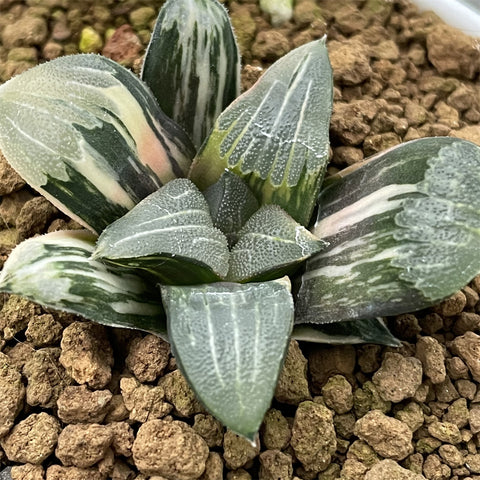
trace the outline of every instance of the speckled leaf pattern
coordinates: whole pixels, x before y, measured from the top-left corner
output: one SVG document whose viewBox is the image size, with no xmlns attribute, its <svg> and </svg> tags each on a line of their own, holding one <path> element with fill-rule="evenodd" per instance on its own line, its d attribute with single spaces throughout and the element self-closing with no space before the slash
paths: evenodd
<svg viewBox="0 0 480 480">
<path fill-rule="evenodd" d="M 332 75 L 324 38 L 302 46 L 292 51 L 272 65 L 253 87 L 242 95 L 222 113 L 215 124 L 213 131 L 201 148 L 192 166 L 190 177 L 202 190 L 216 182 L 226 167 L 244 179 L 262 204 L 279 204 L 297 221 L 305 226 L 309 222 L 328 160 L 329 144 L 329 125 L 332 102 Z"/>
<path fill-rule="evenodd" d="M 349 344 L 372 343 L 395 347 L 401 346 L 401 342 L 391 333 L 381 318 L 374 318 L 370 319 L 363 319 L 323 324 L 299 324 L 294 326 L 292 337 L 300 341 L 305 341 L 326 344 L 335 344 L 342 345 Z"/>
<path fill-rule="evenodd" d="M 238 234 L 239 239 L 232 249 L 230 257 L 230 269 L 227 277 L 229 281 L 244 282 L 248 281 L 271 280 L 292 272 L 292 268 L 297 266 L 312 255 L 322 250 L 327 245 L 323 241 L 317 238 L 294 220 L 283 210 L 278 205 L 265 205 L 252 215 Z"/>
<path fill-rule="evenodd" d="M 226 238 L 221 231 L 214 227 L 206 200 L 192 182 L 186 179 L 176 179 L 146 198 L 123 217 L 106 228 L 99 238 L 93 258 L 125 266 L 144 269 L 152 274 L 163 283 L 184 284 L 201 283 L 220 280 L 228 271 L 229 252 Z"/>
<path fill-rule="evenodd" d="M 108 326 L 133 328 L 148 331 L 166 338 L 166 323 L 160 296 L 157 288 L 148 284 L 140 277 L 126 270 L 110 267 L 90 259 L 95 243 L 96 237 L 88 231 L 61 231 L 35 237 L 25 241 L 15 248 L 6 262 L 0 275 L 0 291 L 22 296 L 47 307 L 81 315 L 88 319 Z"/>
<path fill-rule="evenodd" d="M 60 58 L 33 68 L 10 80 L 0 87 L 0 148 L 8 161 L 28 183 L 56 205 L 61 210 L 98 234 L 107 225 L 123 215 L 142 199 L 173 178 L 186 176 L 194 153 L 193 146 L 183 130 L 162 112 L 148 88 L 131 72 L 109 59 L 96 55 L 74 55 Z"/>
<path fill-rule="evenodd" d="M 242 179 L 227 169 L 217 182 L 209 187 L 203 192 L 209 206 L 214 225 L 226 235 L 230 245 L 232 245 L 237 241 L 238 233 L 244 224 L 259 207 L 258 202 L 251 191 Z"/>
<path fill-rule="evenodd" d="M 162 295 L 167 315 L 168 330 L 173 352 L 180 369 L 205 407 L 226 426 L 237 433 L 253 440 L 270 405 L 286 352 L 293 323 L 293 305 L 288 278 L 270 282 L 246 284 L 224 283 L 184 287 L 174 286 L 162 286 Z"/>
<path fill-rule="evenodd" d="M 399 314 L 427 307 L 459 290 L 480 272 L 480 147 L 467 141 L 445 137 L 413 140 L 376 156 L 359 167 L 351 167 L 331 180 L 319 198 L 319 216 L 313 232 L 329 243 L 329 247 L 308 261 L 297 300 L 297 322 L 322 323 Z"/>
<path fill-rule="evenodd" d="M 141 77 L 151 88 L 164 112 L 181 125 L 191 137 L 196 147 L 200 146 L 211 130 L 217 117 L 239 94 L 240 68 L 239 53 L 228 15 L 224 7 L 215 0 L 167 0 L 160 12 L 146 54 Z"/>
</svg>

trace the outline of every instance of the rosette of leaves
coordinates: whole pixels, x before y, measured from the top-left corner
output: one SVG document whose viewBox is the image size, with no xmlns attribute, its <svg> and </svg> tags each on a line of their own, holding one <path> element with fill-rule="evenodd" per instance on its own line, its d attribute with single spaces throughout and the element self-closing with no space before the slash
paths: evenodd
<svg viewBox="0 0 480 480">
<path fill-rule="evenodd" d="M 56 232 L 26 240 L 14 249 L 0 276 L 0 289 L 108 325 L 142 329 L 168 338 L 181 371 L 207 409 L 232 430 L 253 440 L 272 399 L 291 335 L 304 340 L 339 342 L 373 341 L 393 345 L 398 343 L 378 317 L 424 308 L 455 292 L 480 271 L 479 238 L 480 148 L 469 142 L 451 138 L 424 139 L 404 144 L 323 182 L 329 152 L 328 131 L 332 99 L 332 76 L 324 38 L 297 48 L 275 63 L 250 90 L 238 96 L 239 72 L 238 51 L 226 11 L 216 0 L 168 0 L 161 9 L 143 65 L 142 79 L 102 56 L 72 55 L 35 67 L 0 86 L 0 149 L 14 168 L 37 190 L 86 227 L 85 231 Z M 315 206 L 319 215 L 311 232 L 308 228 Z"/>
</svg>

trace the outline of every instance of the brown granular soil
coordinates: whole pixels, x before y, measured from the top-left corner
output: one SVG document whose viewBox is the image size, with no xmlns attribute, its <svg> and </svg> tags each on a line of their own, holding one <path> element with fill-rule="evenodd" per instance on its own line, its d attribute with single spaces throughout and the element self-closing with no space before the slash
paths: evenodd
<svg viewBox="0 0 480 480">
<path fill-rule="evenodd" d="M 267 412 L 256 447 L 223 428 L 195 398 L 175 364 L 167 343 L 151 335 L 95 325 L 73 316 L 47 310 L 14 296 L 3 296 L 0 317 L 0 472 L 8 465 L 15 480 L 194 480 L 275 480 L 422 480 L 480 480 L 480 277 L 435 308 L 387 319 L 390 328 L 403 342 L 399 349 L 371 345 L 335 346 L 292 343 L 271 409 Z M 272 30 L 268 18 L 260 13 L 257 0 L 224 2 L 229 9 L 243 55 L 243 88 L 250 86 L 267 66 L 293 48 L 327 33 L 335 83 L 335 101 L 331 127 L 333 172 L 398 143 L 425 136 L 448 135 L 468 139 L 480 145 L 480 43 L 441 23 L 433 13 L 420 13 L 405 0 L 297 0 L 292 22 Z M 107 0 L 103 2 L 60 0 L 0 0 L 0 82 L 40 62 L 80 50 L 101 52 L 137 71 L 161 0 Z M 15 243 L 34 234 L 77 226 L 43 199 L 34 195 L 2 159 L 0 163 L 0 214 L 3 220 L 0 232 L 0 262 L 4 262 Z"/>
</svg>

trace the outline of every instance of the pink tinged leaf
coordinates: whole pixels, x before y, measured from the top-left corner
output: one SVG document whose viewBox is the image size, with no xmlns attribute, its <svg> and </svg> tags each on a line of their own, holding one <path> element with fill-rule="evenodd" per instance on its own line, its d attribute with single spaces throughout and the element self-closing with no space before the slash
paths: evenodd
<svg viewBox="0 0 480 480">
<path fill-rule="evenodd" d="M 38 66 L 14 78 L 0 87 L 0 148 L 9 162 L 28 183 L 43 194 L 59 208 L 88 228 L 98 233 L 148 195 L 172 179 L 186 176 L 194 150 L 185 132 L 161 111 L 150 91 L 134 74 L 108 59 L 93 55 L 72 55 Z"/>
</svg>

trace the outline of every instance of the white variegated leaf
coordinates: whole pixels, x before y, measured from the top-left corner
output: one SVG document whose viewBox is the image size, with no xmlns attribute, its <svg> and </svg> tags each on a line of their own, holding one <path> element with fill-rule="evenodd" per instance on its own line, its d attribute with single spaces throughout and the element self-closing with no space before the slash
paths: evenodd
<svg viewBox="0 0 480 480">
<path fill-rule="evenodd" d="M 197 396 L 208 410 L 227 427 L 253 441 L 274 395 L 277 381 L 287 349 L 293 324 L 293 305 L 288 278 L 270 282 L 245 284 L 223 283 L 194 286 L 162 286 L 162 295 L 167 315 L 168 330 L 173 352 L 178 364 Z"/>
<path fill-rule="evenodd" d="M 88 231 L 60 231 L 32 238 L 23 242 L 15 248 L 6 262 L 0 275 L 0 291 L 15 294 L 29 299 L 44 306 L 81 315 L 88 319 L 110 326 L 140 329 L 166 337 L 165 319 L 159 292 L 153 285 L 149 285 L 140 277 L 126 270 L 107 266 L 90 258 L 94 248 L 96 237 Z"/>
<path fill-rule="evenodd" d="M 191 284 L 217 281 L 226 275 L 228 268 L 229 251 L 226 238 L 221 231 L 214 227 L 206 200 L 192 182 L 186 179 L 177 179 L 169 183 L 143 200 L 123 217 L 107 227 L 99 238 L 93 258 L 129 267 L 147 270 L 163 283 L 174 284 Z"/>
<path fill-rule="evenodd" d="M 174 178 L 185 176 L 194 153 L 193 147 L 183 130 L 162 112 L 148 88 L 131 72 L 109 59 L 96 55 L 74 55 L 59 58 L 31 69 L 0 86 L 0 149 L 8 161 L 28 183 L 63 211 L 96 232 L 100 232 L 104 227 L 124 214 L 143 198 Z"/>
<path fill-rule="evenodd" d="M 154 29 L 146 54 L 141 77 L 151 88 L 164 112 L 182 126 L 192 138 L 194 144 L 198 148 L 209 133 L 217 117 L 239 94 L 240 66 L 239 54 L 228 15 L 224 7 L 215 0 L 167 0 L 161 10 Z"/>
<path fill-rule="evenodd" d="M 309 222 L 328 161 L 329 147 L 329 124 L 332 102 L 332 74 L 324 39 L 305 44 L 293 50 L 272 65 L 253 87 L 238 98 L 219 116 L 211 134 L 202 146 L 194 161 L 189 175 L 201 190 L 216 182 L 226 167 L 245 180 L 261 204 L 278 204 L 298 222 L 305 226 Z"/>
<path fill-rule="evenodd" d="M 452 294 L 468 283 L 480 270 L 480 147 L 463 140 L 445 137 L 414 140 L 377 155 L 360 167 L 350 168 L 331 179 L 319 198 L 319 216 L 313 232 L 329 243 L 329 247 L 308 261 L 297 300 L 297 322 L 322 323 L 399 314 L 427 307 Z"/>
<path fill-rule="evenodd" d="M 238 234 L 239 240 L 233 247 L 231 251 L 229 272 L 227 277 L 229 281 L 243 282 L 248 281 L 270 280 L 288 274 L 309 257 L 325 248 L 326 243 L 316 237 L 295 221 L 282 209 L 276 205 L 265 205 L 252 215 Z"/>
</svg>

